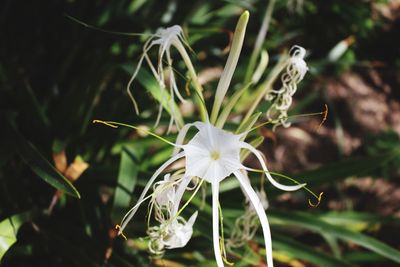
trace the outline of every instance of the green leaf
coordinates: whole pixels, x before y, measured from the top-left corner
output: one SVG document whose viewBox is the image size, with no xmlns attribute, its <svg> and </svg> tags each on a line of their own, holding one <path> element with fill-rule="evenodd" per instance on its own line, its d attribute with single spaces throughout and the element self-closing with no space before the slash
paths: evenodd
<svg viewBox="0 0 400 267">
<path fill-rule="evenodd" d="M 138 82 L 152 95 L 157 102 L 161 104 L 166 111 L 170 114 L 172 114 L 171 107 L 172 106 L 174 110 L 179 111 L 177 104 L 173 100 L 171 96 L 167 90 L 161 90 L 160 87 L 155 78 L 153 78 L 151 74 L 142 66 L 138 73 L 137 78 Z M 135 71 L 136 65 L 132 67 L 131 65 L 125 64 L 126 65 L 121 65 L 122 69 L 130 75 Z M 176 112 L 175 117 L 176 115 L 177 122 L 183 124 L 183 120 L 182 116 L 180 112 Z M 133 88 L 136 85 L 132 85 Z M 139 111 L 141 108 L 139 105 Z M 130 88 L 134 91 L 135 89 Z"/>
<path fill-rule="evenodd" d="M 9 248 L 16 242 L 16 234 L 20 226 L 24 223 L 29 220 L 30 216 L 30 212 L 24 212 L 26 213 L 17 214 L 10 217 L 0 222 L 0 261 Z"/>
<path fill-rule="evenodd" d="M 341 260 L 335 258 L 322 252 L 316 250 L 302 243 L 296 241 L 287 237 L 274 233 L 273 234 L 273 245 L 274 249 L 284 251 L 284 253 L 294 258 L 298 259 L 305 260 L 318 266 L 331 267 L 343 266 L 344 267 L 350 265 L 345 262 Z"/>
<path fill-rule="evenodd" d="M 378 168 L 384 164 L 391 160 L 396 156 L 395 153 L 389 153 L 384 155 L 363 157 L 355 158 L 350 158 L 340 161 L 328 164 L 320 168 L 315 170 L 307 171 L 297 174 L 292 175 L 292 177 L 297 177 L 299 181 L 306 182 L 314 186 L 318 184 L 326 183 L 330 183 L 347 178 L 351 176 L 360 175 L 365 175 Z"/>
<path fill-rule="evenodd" d="M 400 251 L 393 248 L 376 239 L 363 234 L 330 224 L 323 221 L 314 215 L 301 212 L 292 212 L 288 213 L 276 211 L 269 211 L 268 214 L 271 224 L 280 225 L 295 225 L 293 226 L 304 228 L 311 231 L 334 236 L 345 241 L 351 242 L 370 250 L 395 262 L 400 263 Z"/>
<path fill-rule="evenodd" d="M 70 195 L 74 197 L 80 198 L 80 195 L 76 188 L 61 174 L 46 160 L 33 144 L 32 144 L 23 137 L 13 125 L 9 119 L 6 119 L 5 128 L 4 126 L 3 132 L 5 135 L 7 140 L 15 145 L 19 154 L 25 162 L 32 170 L 36 174 L 47 183 L 51 185 L 57 189 L 61 190 Z"/>
<path fill-rule="evenodd" d="M 121 156 L 120 165 L 117 182 L 117 187 L 116 187 L 113 201 L 113 205 L 111 217 L 113 222 L 117 222 L 121 220 L 122 217 L 130 203 L 132 193 L 135 187 L 137 179 L 138 170 L 139 168 L 134 156 L 126 146 L 121 152 Z"/>
</svg>

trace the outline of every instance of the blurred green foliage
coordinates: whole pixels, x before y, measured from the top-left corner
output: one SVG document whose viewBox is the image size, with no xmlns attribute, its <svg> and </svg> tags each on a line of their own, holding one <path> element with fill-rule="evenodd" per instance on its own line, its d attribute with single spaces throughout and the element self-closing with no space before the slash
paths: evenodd
<svg viewBox="0 0 400 267">
<path fill-rule="evenodd" d="M 137 197 L 152 170 L 169 156 L 171 150 L 159 141 L 140 137 L 125 128 L 116 130 L 91 124 L 93 119 L 106 119 L 150 126 L 157 114 L 149 95 L 157 86 L 145 70 L 141 71 L 137 88 L 137 96 L 144 115 L 137 117 L 125 92 L 125 88 L 146 36 L 133 36 L 109 33 L 85 27 L 65 16 L 71 16 L 89 24 L 111 32 L 153 33 L 159 27 L 180 24 L 186 31 L 198 69 L 224 64 L 225 58 L 224 49 L 229 43 L 229 32 L 233 29 L 238 15 L 245 9 L 250 9 L 251 18 L 242 55 L 234 79 L 241 81 L 267 4 L 263 1 L 254 0 L 242 1 L 177 1 L 135 0 L 108 1 L 46 0 L 42 2 L 5 0 L 0 3 L 1 42 L 0 47 L 0 109 L 2 121 L 2 131 L 0 159 L 0 244 L 7 243 L 0 248 L 1 266 L 153 266 L 145 247 L 139 237 L 144 235 L 144 210 L 139 214 L 126 233 L 135 240 L 127 242 L 117 236 L 113 228 Z M 399 230 L 399 219 L 354 211 L 333 214 L 323 202 L 320 208 L 299 207 L 271 208 L 267 213 L 271 219 L 273 245 L 282 266 L 395 266 L 400 262 L 399 239 L 382 238 L 373 226 Z M 385 42 L 386 54 L 378 51 L 370 54 L 379 38 L 386 35 L 383 30 L 385 20 L 372 17 L 372 2 L 358 1 L 305 1 L 301 13 L 289 13 L 284 0 L 277 2 L 270 31 L 264 46 L 272 56 L 295 42 L 312 51 L 310 58 L 311 74 L 307 81 L 310 85 L 321 77 L 327 77 L 358 66 L 360 62 L 385 61 L 388 68 L 395 65 L 394 46 Z M 294 175 L 314 188 L 331 189 L 340 181 L 359 175 L 385 176 L 390 181 L 399 176 L 400 143 L 397 134 L 389 133 L 379 136 L 372 136 L 358 154 L 315 169 Z M 214 266 L 209 230 L 211 226 L 210 208 L 207 203 L 199 215 L 194 236 L 188 247 L 165 253 L 166 260 L 178 262 L 184 266 Z M 52 155 L 65 149 L 68 165 L 78 154 L 91 166 L 76 182 L 72 183 L 52 166 Z M 232 228 L 234 220 L 243 210 L 243 200 L 236 183 L 226 184 L 225 188 L 234 188 L 236 194 L 221 194 L 228 207 L 224 214 L 227 235 Z M 257 238 L 254 242 L 240 249 L 232 256 L 237 266 L 257 265 L 264 257 L 262 249 L 255 250 L 263 241 Z M 349 36 L 354 36 L 356 41 L 337 62 L 329 63 L 325 57 L 334 45 Z M 69 194 L 62 194 L 50 215 L 47 210 L 57 189 Z M 299 100 L 298 106 L 311 106 L 320 100 L 318 91 L 315 98 Z M 273 190 L 269 196 L 273 200 L 281 193 Z M 199 208 L 202 202 L 197 197 L 194 202 Z M 293 194 L 306 199 L 303 192 Z M 169 119 L 165 116 L 161 122 L 167 124 Z M 180 65 L 176 71 L 183 73 Z M 215 84 L 206 89 L 212 91 Z"/>
</svg>

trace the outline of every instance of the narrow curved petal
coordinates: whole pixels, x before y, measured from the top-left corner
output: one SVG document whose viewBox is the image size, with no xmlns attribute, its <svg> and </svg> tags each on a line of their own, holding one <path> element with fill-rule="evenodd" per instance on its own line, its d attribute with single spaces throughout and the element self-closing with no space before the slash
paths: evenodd
<svg viewBox="0 0 400 267">
<path fill-rule="evenodd" d="M 132 101 L 133 104 L 135 109 L 136 114 L 139 114 L 139 111 L 137 103 L 133 96 L 133 95 L 130 89 L 132 84 L 138 73 L 141 67 L 143 60 L 146 58 L 147 61 L 147 52 L 151 49 L 152 45 L 150 44 L 149 46 L 149 44 L 152 39 L 151 37 L 145 44 L 143 50 L 143 52 L 141 56 L 134 72 L 129 81 L 127 85 L 127 92 Z"/>
<path fill-rule="evenodd" d="M 188 221 L 183 224 L 177 220 L 173 221 L 170 226 L 171 228 L 169 235 L 166 240 L 163 241 L 163 242 L 167 249 L 171 249 L 180 248 L 184 247 L 188 243 L 192 236 L 193 232 L 193 225 L 197 217 L 198 212 L 196 211 L 190 218 Z"/>
<path fill-rule="evenodd" d="M 184 152 L 181 152 L 176 155 L 172 157 L 161 166 L 156 171 L 150 179 L 148 183 L 147 183 L 138 200 L 138 203 L 142 202 L 142 201 L 153 183 L 154 183 L 155 180 L 161 173 L 163 171 L 171 164 L 185 155 Z M 136 205 L 122 218 L 120 233 L 121 233 L 132 218 L 135 214 L 140 205 Z"/>
<path fill-rule="evenodd" d="M 169 70 L 170 71 L 169 76 L 170 87 L 173 89 L 176 95 L 181 102 L 185 102 L 187 101 L 183 98 L 178 89 L 177 86 L 175 78 L 174 70 L 172 67 L 172 60 L 169 49 L 166 52 L 167 61 Z"/>
<path fill-rule="evenodd" d="M 176 215 L 176 214 L 178 211 L 181 200 L 191 180 L 191 177 L 184 177 L 180 183 L 178 187 L 175 192 L 174 201 L 173 203 L 174 205 L 171 215 L 171 217 Z"/>
<path fill-rule="evenodd" d="M 240 171 L 235 171 L 234 174 L 237 178 L 254 207 L 259 218 L 262 228 L 264 237 L 266 249 L 266 255 L 267 263 L 268 267 L 273 267 L 272 249 L 272 245 L 270 229 L 267 217 L 265 211 L 261 202 L 256 193 Z"/>
<path fill-rule="evenodd" d="M 213 233 L 213 244 L 215 257 L 217 264 L 218 267 L 224 267 L 221 251 L 220 247 L 219 230 L 219 213 L 218 209 L 219 201 L 219 183 L 217 182 L 213 182 L 212 185 L 212 211 Z"/>
<path fill-rule="evenodd" d="M 182 145 L 189 129 L 194 126 L 195 127 L 199 129 L 200 129 L 201 125 L 201 123 L 197 122 L 193 123 L 188 123 L 183 126 L 180 130 L 177 137 L 176 142 L 176 146 L 173 151 L 173 154 L 171 155 L 176 155 L 180 150 L 182 148 L 181 144 Z"/>
<path fill-rule="evenodd" d="M 305 186 L 307 184 L 303 184 L 291 186 L 283 185 L 279 183 L 271 176 L 265 163 L 260 152 L 250 145 L 244 142 L 241 142 L 241 147 L 249 150 L 256 156 L 260 163 L 269 181 L 276 187 L 284 191 L 295 191 Z M 245 169 L 250 171 L 253 169 L 249 168 L 245 168 Z"/>
</svg>

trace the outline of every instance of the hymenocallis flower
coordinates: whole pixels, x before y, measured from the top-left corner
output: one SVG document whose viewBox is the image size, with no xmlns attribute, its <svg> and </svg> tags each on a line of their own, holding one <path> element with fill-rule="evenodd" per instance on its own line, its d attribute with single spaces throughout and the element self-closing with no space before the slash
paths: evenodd
<svg viewBox="0 0 400 267">
<path fill-rule="evenodd" d="M 268 169 L 261 153 L 251 145 L 241 140 L 247 133 L 235 134 L 216 127 L 208 122 L 196 122 L 192 124 L 185 125 L 184 130 L 179 137 L 181 141 L 189 128 L 194 126 L 197 130 L 197 134 L 186 144 L 174 144 L 179 149 L 178 153 L 174 155 L 159 168 L 155 172 L 148 182 L 138 201 L 139 205 L 135 205 L 126 215 L 121 223 L 120 234 L 136 212 L 140 205 L 144 200 L 147 193 L 151 186 L 160 174 L 171 164 L 181 158 L 185 158 L 185 171 L 182 177 L 177 183 L 176 187 L 171 194 L 170 187 L 165 187 L 164 190 L 159 191 L 155 189 L 153 195 L 156 199 L 160 198 L 164 204 L 170 199 L 174 200 L 169 212 L 176 215 L 183 194 L 186 189 L 193 178 L 197 177 L 211 184 L 212 188 L 212 211 L 214 252 L 218 266 L 224 266 L 221 251 L 219 233 L 219 185 L 221 181 L 232 175 L 238 180 L 259 218 L 264 236 L 267 254 L 267 261 L 269 266 L 273 266 L 272 255 L 271 235 L 267 217 L 264 209 L 263 204 L 244 173 L 244 171 L 254 171 L 254 169 L 245 166 L 241 163 L 240 156 L 241 149 L 248 150 L 256 157 L 269 181 L 276 187 L 285 191 L 293 191 L 302 188 L 306 184 L 301 184 L 289 186 L 278 183 L 271 175 Z M 151 231 L 151 236 L 155 239 L 163 237 L 163 223 L 162 221 L 161 226 Z M 186 240 L 182 244 L 187 244 Z"/>
<path fill-rule="evenodd" d="M 139 109 L 136 101 L 131 91 L 131 87 L 133 82 L 137 76 L 144 60 L 146 60 L 153 75 L 159 84 L 161 99 L 158 114 L 155 125 L 157 125 L 161 117 L 163 107 L 169 110 L 171 116 L 169 128 L 175 123 L 179 128 L 183 126 L 183 120 L 175 102 L 175 94 L 179 100 L 183 102 L 185 101 L 180 93 L 176 82 L 174 70 L 172 66 L 171 47 L 175 48 L 181 56 L 185 63 L 188 69 L 188 74 L 194 85 L 195 90 L 198 91 L 198 95 L 201 95 L 202 88 L 197 79 L 197 77 L 185 47 L 186 41 L 183 35 L 182 27 L 175 25 L 171 27 L 160 29 L 146 41 L 143 47 L 143 51 L 136 68 L 127 86 L 127 91 L 133 103 L 136 113 L 139 114 Z M 157 63 L 155 67 L 148 54 L 152 47 L 159 46 Z M 167 65 L 165 70 L 164 63 L 168 64 Z M 167 87 L 169 89 L 168 94 L 166 91 Z"/>
<path fill-rule="evenodd" d="M 160 166 L 149 179 L 136 204 L 124 217 L 119 228 L 120 235 L 145 200 L 150 199 L 149 218 L 152 213 L 159 225 L 147 228 L 150 240 L 149 249 L 156 254 L 162 254 L 164 250 L 185 246 L 191 237 L 193 225 L 197 216 L 197 211 L 187 221 L 181 217 L 181 213 L 192 198 L 183 205 L 181 204 L 184 193 L 188 190 L 194 190 L 192 197 L 196 194 L 204 182 L 211 184 L 212 192 L 212 203 L 213 247 L 216 260 L 219 267 L 224 266 L 224 258 L 225 252 L 223 239 L 220 239 L 220 231 L 219 190 L 221 181 L 230 177 L 237 179 L 249 204 L 247 210 L 252 213 L 253 218 L 258 218 L 263 232 L 266 250 L 266 259 L 269 267 L 273 267 L 272 249 L 270 228 L 265 210 L 267 202 L 264 191 L 256 191 L 251 184 L 246 172 L 260 172 L 264 174 L 272 185 L 284 191 L 293 191 L 302 188 L 306 184 L 284 185 L 276 181 L 268 170 L 266 162 L 261 152 L 252 145 L 246 141 L 248 134 L 257 127 L 253 127 L 259 115 L 255 116 L 246 116 L 235 133 L 222 129 L 234 105 L 248 88 L 250 84 L 246 85 L 235 93 L 228 101 L 224 102 L 230 83 L 238 61 L 244 38 L 249 15 L 247 11 L 240 16 L 233 38 L 230 53 L 216 90 L 212 111 L 209 118 L 205 105 L 201 87 L 197 84 L 197 76 L 181 42 L 181 29 L 177 26 L 161 30 L 153 41 L 149 40 L 145 46 L 144 52 L 139 64 L 144 58 L 148 61 L 154 75 L 163 86 L 162 65 L 160 58 L 167 53 L 167 64 L 171 63 L 169 53 L 170 46 L 175 46 L 181 54 L 192 78 L 191 80 L 197 93 L 199 108 L 202 120 L 182 125 L 174 144 L 161 137 L 140 128 L 120 123 L 98 121 L 113 127 L 121 125 L 130 127 L 140 131 L 144 131 L 175 147 L 175 149 L 170 159 Z M 291 57 L 288 61 L 285 73 L 282 77 L 283 89 L 275 92 L 278 98 L 287 95 L 292 95 L 296 89 L 295 84 L 303 78 L 307 69 L 303 59 L 305 51 L 299 47 L 295 47 Z M 164 180 L 156 182 L 157 178 L 172 164 L 181 159 L 185 159 L 185 167 L 172 175 L 165 175 Z M 151 65 L 147 52 L 153 45 L 160 45 L 158 67 Z M 260 166 L 261 170 L 249 168 L 243 162 L 243 153 L 252 154 Z M 185 142 L 186 136 L 193 127 L 196 131 L 195 135 Z M 285 104 L 280 101 L 276 105 L 280 107 Z M 282 123 L 286 118 L 280 117 Z M 264 97 L 262 90 L 259 96 Z M 152 194 L 147 193 L 153 188 Z M 137 70 L 132 78 L 136 76 Z"/>
</svg>

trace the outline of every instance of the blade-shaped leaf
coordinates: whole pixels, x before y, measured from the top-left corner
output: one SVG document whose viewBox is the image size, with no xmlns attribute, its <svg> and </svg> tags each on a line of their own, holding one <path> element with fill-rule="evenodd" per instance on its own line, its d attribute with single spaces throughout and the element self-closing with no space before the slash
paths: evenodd
<svg viewBox="0 0 400 267">
<path fill-rule="evenodd" d="M 7 119 L 3 131 L 6 135 L 7 140 L 15 145 L 19 154 L 28 166 L 42 179 L 47 183 L 51 185 L 57 189 L 61 190 L 70 195 L 75 197 L 80 198 L 80 194 L 73 185 L 48 162 L 37 149 L 36 147 L 23 137 L 13 125 L 9 119 Z"/>
<path fill-rule="evenodd" d="M 125 146 L 121 152 L 121 156 L 120 165 L 118 176 L 117 185 L 114 196 L 112 213 L 111 217 L 114 222 L 120 221 L 123 215 L 126 211 L 126 209 L 129 205 L 131 199 L 131 195 L 133 191 L 136 184 L 138 171 L 139 167 L 134 157 L 130 151 L 126 148 Z"/>
<path fill-rule="evenodd" d="M 9 248 L 16 242 L 16 234 L 20 226 L 28 220 L 30 216 L 30 212 L 24 212 L 26 213 L 17 214 L 10 217 L 0 222 L 0 261 Z"/>
<path fill-rule="evenodd" d="M 271 224 L 290 225 L 294 225 L 311 231 L 334 236 L 345 241 L 352 242 L 360 246 L 370 250 L 395 262 L 400 263 L 400 251 L 393 248 L 376 239 L 361 233 L 349 230 L 343 227 L 339 227 L 325 222 L 313 215 L 301 212 L 293 212 L 287 213 L 269 210 L 268 214 Z"/>
<path fill-rule="evenodd" d="M 331 267 L 343 266 L 344 267 L 350 265 L 345 262 L 341 260 L 337 259 L 322 252 L 320 252 L 312 248 L 294 240 L 284 236 L 274 233 L 273 234 L 273 245 L 274 249 L 285 251 L 285 253 L 293 257 L 293 258 L 305 260 L 318 266 Z"/>
<path fill-rule="evenodd" d="M 371 156 L 356 158 L 351 158 L 347 159 L 337 162 L 326 165 L 318 169 L 314 170 L 307 171 L 297 174 L 293 175 L 293 177 L 297 177 L 299 181 L 306 182 L 315 186 L 316 184 L 327 183 L 331 183 L 337 180 L 345 179 L 345 178 L 356 175 L 365 175 L 381 166 L 394 158 L 396 155 L 394 152 L 383 155 L 377 156 Z"/>
</svg>

